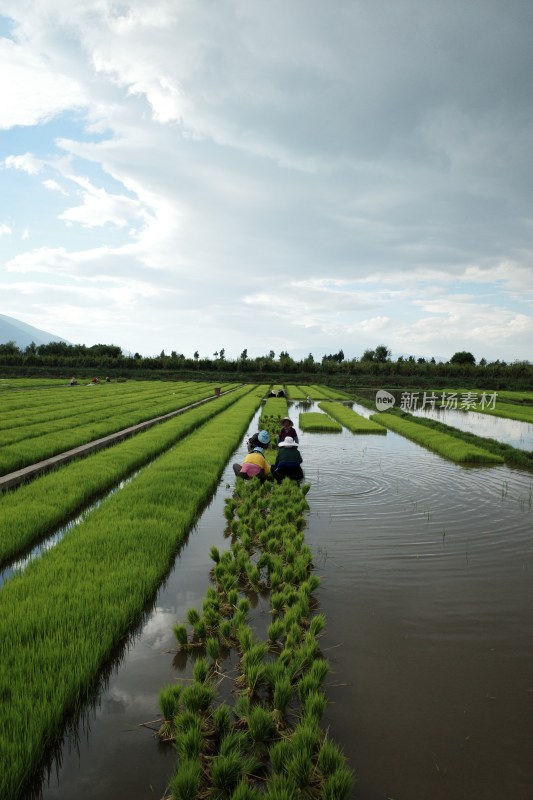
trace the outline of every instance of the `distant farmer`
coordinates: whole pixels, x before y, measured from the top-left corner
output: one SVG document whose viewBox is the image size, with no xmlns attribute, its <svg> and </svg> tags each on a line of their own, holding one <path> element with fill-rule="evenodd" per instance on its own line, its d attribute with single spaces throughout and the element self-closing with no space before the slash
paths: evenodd
<svg viewBox="0 0 533 800">
<path fill-rule="evenodd" d="M 282 428 L 279 434 L 278 439 L 278 445 L 285 440 L 286 437 L 290 435 L 297 444 L 299 442 L 297 433 L 293 426 L 293 423 L 291 419 L 286 417 L 281 420 Z"/>
<path fill-rule="evenodd" d="M 245 456 L 242 465 L 237 463 L 233 464 L 233 469 L 236 476 L 246 479 L 250 479 L 257 476 L 263 482 L 271 471 L 270 465 L 264 457 L 264 450 L 260 447 L 255 447 L 252 452 Z"/>
<path fill-rule="evenodd" d="M 78 383 L 75 377 L 72 377 L 70 380 L 69 385 L 73 386 L 78 384 Z"/>
<path fill-rule="evenodd" d="M 280 388 L 277 393 L 277 397 L 282 398 L 283 398 L 286 396 L 284 390 L 281 388 Z"/>
<path fill-rule="evenodd" d="M 272 469 L 273 476 L 279 483 L 286 477 L 295 480 L 300 480 L 304 477 L 301 465 L 303 460 L 297 445 L 292 436 L 286 436 L 283 442 L 279 442 L 278 449 L 275 463 Z"/>
<path fill-rule="evenodd" d="M 248 452 L 252 452 L 255 447 L 262 447 L 268 445 L 270 441 L 270 436 L 267 430 L 262 430 L 257 432 L 250 437 L 247 442 Z"/>
</svg>

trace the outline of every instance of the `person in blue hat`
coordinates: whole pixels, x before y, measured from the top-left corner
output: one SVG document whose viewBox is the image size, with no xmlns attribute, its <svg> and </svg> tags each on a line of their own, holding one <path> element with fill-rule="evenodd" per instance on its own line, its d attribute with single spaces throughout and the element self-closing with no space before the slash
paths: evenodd
<svg viewBox="0 0 533 800">
<path fill-rule="evenodd" d="M 254 434 L 249 438 L 247 442 L 248 452 L 252 452 L 255 447 L 265 447 L 269 444 L 270 440 L 270 436 L 267 430 L 260 430 Z"/>
</svg>

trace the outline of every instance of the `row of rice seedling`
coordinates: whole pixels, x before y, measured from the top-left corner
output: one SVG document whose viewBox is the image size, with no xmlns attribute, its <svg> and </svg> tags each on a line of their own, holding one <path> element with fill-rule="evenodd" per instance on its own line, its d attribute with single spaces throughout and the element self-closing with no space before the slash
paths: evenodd
<svg viewBox="0 0 533 800">
<path fill-rule="evenodd" d="M 40 436 L 34 428 L 32 437 L 3 447 L 0 453 L 0 476 L 53 456 L 57 454 L 164 414 L 169 413 L 197 401 L 197 395 L 192 393 L 178 398 L 170 397 L 163 403 L 158 403 L 157 407 L 143 403 L 138 404 L 132 409 L 122 412 L 117 411 L 111 417 L 98 415 L 98 418 L 87 421 L 85 416 L 80 414 L 76 425 L 66 423 L 57 430 L 47 433 L 45 422 Z"/>
<path fill-rule="evenodd" d="M 338 400 L 343 401 L 351 399 L 349 394 L 344 391 L 339 389 L 335 389 L 331 387 L 324 386 L 312 385 L 312 390 L 320 389 L 322 394 L 325 396 L 325 399 Z"/>
<path fill-rule="evenodd" d="M 328 702 L 322 687 L 330 667 L 321 652 L 318 641 L 325 624 L 324 614 L 314 613 L 314 592 L 320 580 L 312 574 L 312 555 L 304 540 L 306 487 L 286 480 L 281 484 L 238 481 L 233 498 L 226 499 L 227 534 L 231 536 L 231 550 L 221 554 L 216 546 L 211 549 L 213 586 L 207 591 L 201 611 L 191 607 L 187 614 L 188 625 L 182 622 L 173 628 L 180 648 L 197 653 L 191 682 L 186 685 L 178 683 L 165 687 L 159 696 L 163 718 L 159 737 L 173 742 L 178 755 L 178 765 L 169 786 L 171 800 L 217 797 L 235 800 L 286 800 L 308 797 L 342 800 L 347 797 L 355 780 L 341 751 L 319 725 Z M 251 597 L 258 593 L 269 598 L 269 615 L 260 615 L 251 625 Z M 233 660 L 234 652 L 238 659 L 237 675 L 232 677 L 224 662 Z"/>
<path fill-rule="evenodd" d="M 331 399 L 331 396 L 325 391 L 325 387 L 315 384 L 313 385 L 302 385 L 299 387 L 310 399 L 314 401 Z"/>
<path fill-rule="evenodd" d="M 308 393 L 304 391 L 303 387 L 296 385 L 291 384 L 286 386 L 286 392 L 290 400 L 297 401 L 306 401 L 308 398 Z"/>
<path fill-rule="evenodd" d="M 421 424 L 417 421 L 388 412 L 370 415 L 370 419 L 435 452 L 442 456 L 458 463 L 478 462 L 483 463 L 504 463 L 503 457 L 463 439 Z"/>
<path fill-rule="evenodd" d="M 333 433 L 342 431 L 342 425 L 324 413 L 316 412 L 302 412 L 299 416 L 299 426 L 303 431 L 314 432 L 328 432 Z"/>
<path fill-rule="evenodd" d="M 67 711 L 77 709 L 96 682 L 102 664 L 110 657 L 114 647 L 141 615 L 173 561 L 176 550 L 211 495 L 227 461 L 241 439 L 266 387 L 254 390 L 142 470 L 129 485 L 111 495 L 79 525 L 69 531 L 60 544 L 29 564 L 23 574 L 12 577 L 0 590 L 0 695 L 2 723 L 0 731 L 0 797 L 19 798 L 61 729 Z"/>
<path fill-rule="evenodd" d="M 107 409 L 110 415 L 117 410 L 128 408 L 136 404 L 140 405 L 144 403 L 148 407 L 171 398 L 176 400 L 193 395 L 199 399 L 213 395 L 214 384 L 194 383 L 139 382 L 124 384 L 102 384 L 87 390 L 83 387 L 66 387 L 25 395 L 24 402 L 13 403 L 9 411 L 5 405 L 0 426 L 2 431 L 22 426 L 26 427 L 35 422 L 45 419 L 50 421 L 80 414 L 87 411 L 100 411 L 100 417 L 104 417 Z M 238 384 L 228 384 L 228 389 Z M 13 401 L 13 396 L 8 397 Z"/>
<path fill-rule="evenodd" d="M 275 460 L 275 450 L 281 425 L 281 420 L 288 415 L 288 406 L 286 398 L 267 398 L 264 402 L 259 422 L 259 428 L 269 431 L 270 439 L 270 444 L 265 453 L 265 457 L 270 461 Z"/>
<path fill-rule="evenodd" d="M 386 429 L 377 423 L 358 414 L 348 407 L 337 402 L 324 401 L 319 403 L 319 407 L 353 433 L 361 434 L 359 433 L 386 434 Z"/>
<path fill-rule="evenodd" d="M 93 407 L 84 409 L 72 410 L 68 413 L 59 414 L 55 411 L 51 418 L 43 413 L 39 418 L 24 424 L 21 421 L 23 415 L 18 414 L 18 422 L 13 426 L 0 432 L 0 447 L 5 447 L 34 438 L 40 437 L 67 429 L 71 431 L 91 423 L 97 423 L 103 420 L 111 420 L 120 422 L 121 426 L 128 427 L 124 422 L 130 420 L 141 421 L 168 413 L 179 408 L 214 395 L 198 394 L 189 392 L 169 398 L 168 393 L 163 397 L 151 398 L 149 402 L 144 398 L 136 398 L 127 403 L 121 402 L 115 398 L 115 403 L 111 402 L 98 408 Z"/>
<path fill-rule="evenodd" d="M 6 492 L 2 497 L 2 513 L 0 517 L 0 565 L 70 519 L 88 504 L 108 491 L 118 483 L 208 420 L 220 413 L 250 391 L 249 386 L 220 397 L 217 401 L 199 406 L 111 447 L 59 468 L 15 489 Z"/>
</svg>

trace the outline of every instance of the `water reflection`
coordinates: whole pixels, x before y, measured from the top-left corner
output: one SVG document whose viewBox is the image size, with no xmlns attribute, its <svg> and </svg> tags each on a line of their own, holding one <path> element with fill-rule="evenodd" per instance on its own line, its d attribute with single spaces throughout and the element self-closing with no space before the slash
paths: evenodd
<svg viewBox="0 0 533 800">
<path fill-rule="evenodd" d="M 299 431 L 307 481 L 311 482 L 307 536 L 322 585 L 316 597 L 329 622 L 321 643 L 332 666 L 326 722 L 333 738 L 340 742 L 359 777 L 358 800 L 451 800 L 502 800 L 532 800 L 533 770 L 530 753 L 533 730 L 531 663 L 533 655 L 533 592 L 532 475 L 504 467 L 464 467 L 451 463 L 390 431 L 382 437 L 343 434 L 312 434 Z M 222 478 L 215 500 L 202 516 L 161 591 L 141 635 L 133 643 L 93 715 L 90 734 L 77 743 L 78 751 L 64 752 L 59 777 L 43 790 L 45 800 L 161 797 L 177 759 L 171 747 L 161 747 L 139 723 L 157 718 L 159 689 L 191 670 L 191 659 L 176 652 L 172 626 L 193 606 L 199 607 L 209 583 L 210 547 L 229 548 L 230 542 L 224 535 L 223 503 L 234 485 L 231 467 Z M 291 417 L 297 425 L 298 407 L 291 406 Z M 250 433 L 257 429 L 257 418 L 250 426 Z"/>
</svg>

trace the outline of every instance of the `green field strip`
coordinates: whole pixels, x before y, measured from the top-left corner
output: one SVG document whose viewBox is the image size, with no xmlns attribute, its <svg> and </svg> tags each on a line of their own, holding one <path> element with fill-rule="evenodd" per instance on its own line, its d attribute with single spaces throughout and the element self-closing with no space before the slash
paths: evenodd
<svg viewBox="0 0 533 800">
<path fill-rule="evenodd" d="M 360 434 L 386 434 L 386 429 L 382 426 L 371 420 L 358 414 L 350 408 L 337 402 L 324 401 L 319 403 L 319 407 L 353 433 Z"/>
<path fill-rule="evenodd" d="M 286 386 L 286 392 L 290 400 L 301 401 L 301 400 L 305 401 L 307 398 L 307 393 L 303 391 L 302 387 L 295 385 L 291 384 Z"/>
<path fill-rule="evenodd" d="M 71 431 L 91 423 L 109 422 L 111 418 L 122 420 L 121 428 L 173 411 L 190 404 L 214 396 L 213 392 L 190 392 L 155 395 L 148 397 L 134 397 L 128 403 L 114 397 L 114 402 L 106 402 L 85 410 L 77 409 L 66 415 L 55 415 L 51 418 L 41 412 L 38 421 L 18 425 L 5 430 L 3 424 L 0 433 L 0 446 L 5 447 L 20 442 L 67 429 Z"/>
<path fill-rule="evenodd" d="M 328 432 L 333 433 L 342 431 L 342 425 L 324 413 L 316 412 L 303 412 L 299 414 L 299 426 L 303 431 L 310 432 Z"/>
<path fill-rule="evenodd" d="M 37 540 L 50 533 L 65 523 L 90 503 L 110 490 L 119 482 L 160 454 L 208 420 L 220 413 L 250 391 L 249 386 L 221 397 L 215 402 L 199 406 L 111 447 L 70 463 L 5 493 L 1 499 L 0 532 L 0 566 L 30 546 Z"/>
<path fill-rule="evenodd" d="M 346 392 L 342 390 L 333 388 L 328 386 L 320 386 L 316 385 L 316 388 L 319 388 L 324 396 L 324 399 L 329 400 L 339 400 L 343 401 L 350 400 L 350 395 Z M 311 388 L 315 388 L 315 384 L 314 386 Z"/>
<path fill-rule="evenodd" d="M 187 612 L 188 625 L 181 621 L 173 627 L 179 647 L 184 652 L 203 650 L 194 661 L 191 679 L 166 686 L 159 695 L 163 716 L 158 737 L 177 751 L 177 768 L 169 783 L 170 796 L 175 800 L 212 797 L 236 800 L 294 800 L 302 799 L 347 800 L 355 781 L 342 752 L 320 723 L 329 703 L 322 687 L 331 668 L 318 644 L 327 621 L 323 613 L 317 613 L 314 592 L 321 582 L 313 573 L 312 552 L 305 543 L 306 487 L 285 479 L 280 485 L 270 482 L 236 481 L 234 496 L 226 499 L 227 536 L 231 534 L 231 550 L 220 554 L 217 547 L 211 547 L 211 583 L 200 609 L 190 608 Z M 269 602 L 268 613 L 253 613 L 249 597 L 258 593 Z"/>
<path fill-rule="evenodd" d="M 523 405 L 515 405 L 508 402 L 502 402 L 493 409 L 485 408 L 486 409 L 476 408 L 472 413 L 480 413 L 501 418 L 505 418 L 523 422 L 533 424 L 533 406 Z"/>
<path fill-rule="evenodd" d="M 120 407 L 142 402 L 150 403 L 159 398 L 177 397 L 194 393 L 204 396 L 213 395 L 214 384 L 198 383 L 194 386 L 181 384 L 157 383 L 150 382 L 149 386 L 139 383 L 134 385 L 116 384 L 103 384 L 93 387 L 87 392 L 84 387 L 76 387 L 54 392 L 53 397 L 46 396 L 47 402 L 18 405 L 9 411 L 3 402 L 1 425 L 1 430 L 33 422 L 43 418 L 52 419 L 80 413 L 88 410 Z"/>
<path fill-rule="evenodd" d="M 322 390 L 325 388 L 316 384 L 314 385 L 301 385 L 300 388 L 308 396 L 314 401 L 332 399 Z"/>
<path fill-rule="evenodd" d="M 0 693 L 2 721 L 0 736 L 0 796 L 14 800 L 24 796 L 25 788 L 41 764 L 49 745 L 58 739 L 68 711 L 77 711 L 97 684 L 99 672 L 119 642 L 139 619 L 173 562 L 177 548 L 194 523 L 203 504 L 209 499 L 231 454 L 235 450 L 260 402 L 256 389 L 251 392 L 149 465 L 119 492 L 111 495 L 82 523 L 69 531 L 59 545 L 28 565 L 24 573 L 11 579 L 0 591 Z"/>
<path fill-rule="evenodd" d="M 418 423 L 389 412 L 371 415 L 370 419 L 407 438 L 457 463 L 478 463 L 497 464 L 504 463 L 504 458 L 481 447 L 470 443 L 462 439 Z"/>
<path fill-rule="evenodd" d="M 109 419 L 95 421 L 37 436 L 3 447 L 0 453 L 0 475 L 5 475 L 77 447 L 149 420 L 154 417 L 154 408 L 142 406 L 140 410 L 124 414 L 115 414 Z M 174 399 L 165 404 L 165 413 L 177 411 L 186 404 L 184 397 L 177 401 Z M 192 395 L 188 402 L 194 402 L 196 396 Z M 160 413 L 162 407 L 158 406 Z"/>
</svg>

